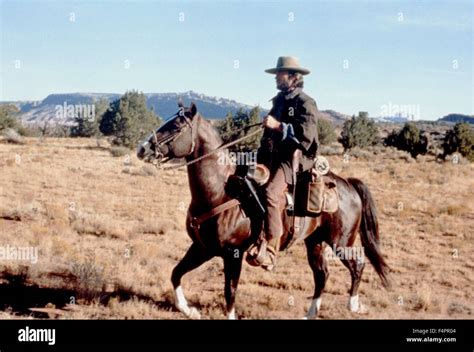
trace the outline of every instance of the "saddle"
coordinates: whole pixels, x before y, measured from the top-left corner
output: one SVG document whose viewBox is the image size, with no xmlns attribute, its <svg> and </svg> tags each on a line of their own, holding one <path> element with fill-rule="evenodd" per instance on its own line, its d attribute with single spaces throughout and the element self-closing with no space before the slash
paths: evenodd
<svg viewBox="0 0 474 352">
<path fill-rule="evenodd" d="M 225 191 L 228 196 L 239 201 L 242 209 L 247 217 L 261 219 L 266 211 L 264 204 L 264 200 L 260 184 L 250 176 L 251 174 L 249 171 L 248 166 L 238 166 L 234 175 L 229 176 L 225 186 Z"/>
<path fill-rule="evenodd" d="M 286 192 L 286 211 L 291 215 L 303 217 L 308 216 L 313 217 L 321 215 L 321 213 L 332 213 L 337 211 L 339 207 L 339 198 L 336 184 L 332 178 L 326 175 L 329 171 L 329 164 L 324 157 L 319 156 L 315 160 L 314 166 L 311 170 L 298 174 L 296 185 L 292 185 L 290 189 Z M 243 211 L 249 217 L 259 217 L 265 214 L 263 190 L 269 179 L 270 173 L 267 167 L 258 163 L 254 168 L 242 167 L 238 167 L 234 175 L 231 175 L 227 181 L 225 191 L 231 198 L 238 199 L 242 206 Z M 292 189 L 296 186 L 296 190 Z"/>
<path fill-rule="evenodd" d="M 188 213 L 191 227 L 197 240 L 205 247 L 200 235 L 200 228 L 203 223 L 213 217 L 238 205 L 246 216 L 251 219 L 252 229 L 252 234 L 258 237 L 261 233 L 265 211 L 264 185 L 269 181 L 270 171 L 263 165 L 257 165 L 249 171 L 249 166 L 239 165 L 234 175 L 229 176 L 225 186 L 225 192 L 231 199 L 198 216 Z M 338 195 L 335 182 L 330 178 L 324 176 L 329 170 L 329 164 L 325 158 L 315 160 L 314 167 L 308 172 L 300 174 L 296 183 L 296 189 L 292 190 L 296 197 L 287 192 L 286 196 L 287 202 L 286 206 L 287 214 L 293 217 L 293 225 L 291 231 L 293 239 L 297 239 L 296 228 L 301 228 L 298 224 L 308 216 L 316 217 L 325 212 L 330 213 L 338 210 Z"/>
</svg>

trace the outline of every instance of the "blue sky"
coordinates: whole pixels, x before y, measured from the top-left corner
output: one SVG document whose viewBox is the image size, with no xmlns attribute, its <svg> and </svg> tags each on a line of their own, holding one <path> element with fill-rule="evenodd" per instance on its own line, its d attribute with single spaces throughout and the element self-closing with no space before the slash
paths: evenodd
<svg viewBox="0 0 474 352">
<path fill-rule="evenodd" d="M 241 1 L 0 1 L 1 39 L 1 77 L 0 100 L 41 100 L 51 93 L 80 92 L 105 92 L 122 93 L 132 88 L 145 92 L 181 92 L 193 90 L 201 93 L 229 98 L 248 104 L 269 107 L 269 99 L 276 94 L 273 76 L 262 71 L 275 65 L 278 55 L 292 55 L 299 57 L 301 64 L 313 72 L 305 78 L 305 89 L 317 102 L 320 109 L 331 109 L 349 114 L 364 110 L 377 117 L 389 104 L 418 107 L 419 115 L 414 118 L 435 119 L 452 112 L 473 114 L 473 1 L 463 1 Z"/>
</svg>

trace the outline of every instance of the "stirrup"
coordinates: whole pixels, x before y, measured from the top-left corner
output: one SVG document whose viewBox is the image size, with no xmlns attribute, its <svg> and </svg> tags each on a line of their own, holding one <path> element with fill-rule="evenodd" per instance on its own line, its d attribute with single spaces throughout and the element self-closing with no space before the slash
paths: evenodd
<svg viewBox="0 0 474 352">
<path fill-rule="evenodd" d="M 273 247 L 268 245 L 267 241 L 263 239 L 258 243 L 249 249 L 246 259 L 247 263 L 252 266 L 260 266 L 268 271 L 272 271 L 276 266 L 276 251 Z"/>
</svg>

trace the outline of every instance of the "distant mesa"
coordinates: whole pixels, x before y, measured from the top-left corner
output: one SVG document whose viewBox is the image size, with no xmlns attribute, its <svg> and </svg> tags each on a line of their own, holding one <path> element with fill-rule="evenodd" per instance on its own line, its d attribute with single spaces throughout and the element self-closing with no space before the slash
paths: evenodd
<svg viewBox="0 0 474 352">
<path fill-rule="evenodd" d="M 62 106 L 66 105 L 71 106 L 90 105 L 102 99 L 104 99 L 110 102 L 120 98 L 121 94 L 115 93 L 64 93 L 60 94 L 51 94 L 41 101 L 8 101 L 0 102 L 0 104 L 14 104 L 20 109 L 21 113 L 20 118 L 27 123 L 40 123 L 44 121 L 48 121 L 59 124 L 71 124 L 75 120 L 67 114 L 63 114 L 60 118 L 56 113 L 58 106 Z M 155 111 L 156 114 L 163 118 L 166 118 L 176 113 L 177 109 L 177 102 L 180 97 L 183 101 L 187 106 L 192 102 L 196 103 L 200 112 L 205 118 L 212 119 L 223 119 L 230 112 L 235 113 L 240 109 L 249 110 L 254 107 L 234 100 L 220 97 L 210 96 L 190 90 L 182 93 L 145 93 L 147 100 L 147 106 Z M 328 109 L 319 112 L 319 117 L 330 121 L 336 126 L 340 126 L 352 116 Z M 459 122 L 467 122 L 474 125 L 474 116 L 456 113 L 444 116 L 436 121 L 449 124 Z M 395 116 L 388 116 L 374 117 L 374 121 L 384 123 L 403 124 L 411 119 L 398 115 Z M 263 108 L 261 114 L 263 116 L 269 112 Z"/>
<path fill-rule="evenodd" d="M 21 119 L 27 123 L 40 123 L 47 120 L 52 123 L 63 124 L 70 124 L 75 120 L 67 114 L 61 114 L 61 118 L 57 116 L 56 112 L 59 106 L 66 108 L 69 106 L 90 105 L 102 99 L 104 99 L 110 102 L 120 98 L 121 94 L 115 93 L 64 93 L 60 94 L 51 94 L 41 101 L 26 101 L 0 102 L 0 104 L 15 104 L 21 111 Z M 201 114 L 208 119 L 223 119 L 229 112 L 236 113 L 239 109 L 250 110 L 253 106 L 237 102 L 233 99 L 229 99 L 220 97 L 210 96 L 190 90 L 182 93 L 145 93 L 147 100 L 147 106 L 154 109 L 155 113 L 164 119 L 176 113 L 178 99 L 181 98 L 184 104 L 188 105 L 192 102 L 196 103 Z M 350 116 L 331 110 L 325 110 L 320 112 L 321 117 L 330 120 L 336 125 L 340 125 Z M 262 116 L 268 113 L 268 110 L 262 109 Z"/>
<path fill-rule="evenodd" d="M 445 116 L 439 119 L 438 121 L 448 122 L 452 123 L 465 122 L 470 124 L 474 124 L 474 115 L 469 115 L 454 113 Z"/>
<path fill-rule="evenodd" d="M 166 118 L 177 112 L 177 101 L 181 97 L 185 105 L 189 105 L 193 100 L 198 106 L 199 110 L 204 117 L 211 119 L 219 119 L 224 118 L 229 111 L 235 113 L 241 108 L 248 110 L 252 108 L 252 106 L 240 103 L 230 99 L 209 96 L 192 91 L 188 91 L 183 93 L 146 93 L 147 102 L 147 106 L 154 109 L 155 113 L 161 117 Z M 52 123 L 65 124 L 71 123 L 74 119 L 68 116 L 58 117 L 56 113 L 57 107 L 65 104 L 68 106 L 89 105 L 102 99 L 104 99 L 110 102 L 120 98 L 121 94 L 109 93 L 64 93 L 62 94 L 51 94 L 41 101 L 28 101 L 0 102 L 0 104 L 8 103 L 17 105 L 21 112 L 21 119 L 28 123 L 38 123 L 47 120 L 51 121 Z M 266 113 L 265 109 L 262 114 Z"/>
</svg>

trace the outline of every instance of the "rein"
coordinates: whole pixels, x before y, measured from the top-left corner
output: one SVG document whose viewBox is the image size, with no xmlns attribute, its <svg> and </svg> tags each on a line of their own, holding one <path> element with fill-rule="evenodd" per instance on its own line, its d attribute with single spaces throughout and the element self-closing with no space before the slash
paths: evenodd
<svg viewBox="0 0 474 352">
<path fill-rule="evenodd" d="M 241 204 L 239 200 L 235 199 L 231 199 L 221 204 L 216 206 L 207 212 L 196 217 L 192 215 L 190 211 L 188 211 L 188 215 L 190 218 L 190 225 L 198 242 L 204 247 L 207 247 L 200 234 L 200 230 L 201 224 L 210 219 L 220 214 L 225 211 L 237 206 Z M 166 170 L 178 168 L 196 163 L 203 159 L 208 157 L 216 153 L 221 150 L 238 143 L 260 132 L 262 128 L 259 128 L 258 129 L 250 133 L 231 142 L 223 144 L 214 150 L 202 156 L 182 164 L 165 167 L 163 168 Z M 244 130 L 257 126 L 261 126 L 262 127 L 262 123 L 257 123 L 245 127 L 237 131 L 239 133 Z"/>
<path fill-rule="evenodd" d="M 240 202 L 236 199 L 231 199 L 221 204 L 216 206 L 207 212 L 198 216 L 193 216 L 188 210 L 188 215 L 190 219 L 190 225 L 194 233 L 195 238 L 199 242 L 201 246 L 206 247 L 206 246 L 200 234 L 200 228 L 203 223 L 227 210 L 240 205 Z M 239 133 L 253 127 L 259 126 L 260 128 L 246 135 L 235 140 L 221 145 L 217 148 L 210 152 L 188 162 L 185 162 L 177 165 L 161 166 L 164 162 L 171 160 L 171 157 L 163 161 L 153 163 L 156 168 L 164 170 L 176 169 L 196 163 L 230 146 L 234 145 L 259 133 L 262 129 L 262 122 L 246 126 L 236 131 L 236 133 Z M 162 140 L 158 141 L 156 133 L 154 131 L 154 138 L 157 145 L 166 143 L 175 139 L 184 131 L 182 130 Z M 195 143 L 194 139 L 195 133 L 192 123 L 187 120 L 188 124 L 191 129 L 192 139 L 192 144 L 190 154 L 194 151 Z"/>
<path fill-rule="evenodd" d="M 188 162 L 184 162 L 180 164 L 175 165 L 163 166 L 158 165 L 158 163 L 154 163 L 155 167 L 162 170 L 168 170 L 175 169 L 194 164 L 220 151 L 238 143 L 255 135 L 261 131 L 261 128 L 260 128 L 248 134 L 233 141 L 223 144 L 214 150 L 210 152 Z M 244 127 L 235 132 L 239 133 L 246 130 L 256 126 L 262 126 L 261 122 L 257 123 Z M 161 163 L 168 161 L 169 159 Z"/>
</svg>

